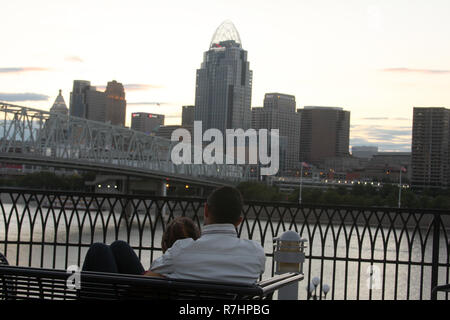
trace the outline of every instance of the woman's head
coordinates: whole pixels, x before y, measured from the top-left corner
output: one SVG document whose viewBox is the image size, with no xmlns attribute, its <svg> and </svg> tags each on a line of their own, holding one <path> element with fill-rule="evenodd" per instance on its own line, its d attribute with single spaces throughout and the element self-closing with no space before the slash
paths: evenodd
<svg viewBox="0 0 450 320">
<path fill-rule="evenodd" d="M 200 232 L 197 226 L 191 218 L 185 217 L 177 217 L 168 224 L 164 233 L 162 237 L 161 245 L 163 253 L 173 245 L 176 241 L 180 239 L 191 238 L 195 240 L 200 237 Z"/>
</svg>

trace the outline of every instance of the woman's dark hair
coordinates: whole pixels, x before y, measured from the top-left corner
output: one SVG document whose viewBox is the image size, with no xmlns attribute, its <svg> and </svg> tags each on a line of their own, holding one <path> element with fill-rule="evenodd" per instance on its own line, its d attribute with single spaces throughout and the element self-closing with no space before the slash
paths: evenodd
<svg viewBox="0 0 450 320">
<path fill-rule="evenodd" d="M 163 253 L 168 249 L 178 240 L 188 238 L 192 238 L 194 241 L 200 237 L 200 231 L 196 224 L 195 224 L 193 220 L 187 217 L 177 217 L 168 224 L 165 231 L 162 236 L 161 245 Z"/>
</svg>

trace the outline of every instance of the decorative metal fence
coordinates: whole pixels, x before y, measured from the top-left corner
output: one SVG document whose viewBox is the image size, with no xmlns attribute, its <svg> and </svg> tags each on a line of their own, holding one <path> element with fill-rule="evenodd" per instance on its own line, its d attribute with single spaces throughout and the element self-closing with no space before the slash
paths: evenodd
<svg viewBox="0 0 450 320">
<path fill-rule="evenodd" d="M 294 230 L 309 241 L 304 269 L 306 281 L 300 285 L 300 300 L 307 297 L 306 287 L 314 276 L 321 278 L 319 288 L 325 283 L 331 286 L 327 299 L 448 299 L 448 293 L 430 294 L 434 286 L 449 283 L 450 255 L 450 212 L 437 210 L 345 207 L 341 206 L 300 206 L 290 203 L 247 202 L 243 211 L 244 221 L 238 228 L 239 237 L 256 240 L 263 245 L 267 257 L 266 270 L 262 278 L 274 275 L 273 240 L 287 230 Z M 161 255 L 160 240 L 168 221 L 177 216 L 188 216 L 202 226 L 204 199 L 107 194 L 39 191 L 0 188 L 0 249 L 13 265 L 66 269 L 72 265 L 82 265 L 86 251 L 93 242 L 109 243 L 117 239 L 125 240 L 135 249 L 144 266 L 149 268 L 151 261 Z"/>
</svg>

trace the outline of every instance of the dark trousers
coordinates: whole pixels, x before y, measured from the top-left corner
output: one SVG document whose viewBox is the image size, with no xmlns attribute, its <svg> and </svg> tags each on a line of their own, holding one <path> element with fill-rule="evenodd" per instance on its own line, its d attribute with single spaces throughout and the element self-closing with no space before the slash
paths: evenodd
<svg viewBox="0 0 450 320">
<path fill-rule="evenodd" d="M 95 243 L 88 249 L 82 269 L 84 271 L 90 271 L 114 273 L 129 274 L 142 275 L 145 271 L 135 252 L 129 245 L 129 244 L 123 241 L 118 240 L 109 245 L 101 243 Z"/>
</svg>

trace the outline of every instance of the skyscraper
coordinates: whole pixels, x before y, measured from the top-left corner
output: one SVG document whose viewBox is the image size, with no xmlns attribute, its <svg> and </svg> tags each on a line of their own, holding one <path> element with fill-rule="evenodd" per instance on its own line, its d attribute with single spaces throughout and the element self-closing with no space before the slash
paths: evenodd
<svg viewBox="0 0 450 320">
<path fill-rule="evenodd" d="M 300 146 L 300 160 L 314 163 L 321 162 L 327 158 L 349 156 L 349 150 L 350 114 L 350 112 L 337 107 L 313 107 L 307 106 L 302 109 L 297 110 L 301 115 Z"/>
<path fill-rule="evenodd" d="M 126 108 L 125 92 L 122 83 L 118 83 L 117 81 L 113 80 L 114 81 L 108 82 L 105 93 L 106 97 L 105 108 L 105 120 L 103 121 L 109 122 L 113 125 L 125 126 Z"/>
<path fill-rule="evenodd" d="M 446 187 L 450 185 L 450 159 L 449 155 L 450 147 L 450 109 L 442 108 L 422 108 L 414 107 L 413 112 L 412 145 L 412 180 L 412 185 L 417 186 L 440 187 Z"/>
<path fill-rule="evenodd" d="M 286 154 L 283 162 L 280 161 L 280 170 L 299 168 L 299 162 L 300 130 L 301 120 L 300 113 L 296 113 L 296 106 L 295 97 L 296 96 L 278 93 L 267 93 L 265 95 L 263 108 L 252 108 L 252 128 L 257 129 L 279 129 L 279 135 L 286 138 Z"/>
<path fill-rule="evenodd" d="M 73 116 L 85 118 L 87 117 L 87 110 L 86 93 L 90 87 L 90 82 L 82 80 L 74 80 L 73 85 L 73 89 L 70 95 L 70 99 L 69 110 L 70 115 Z"/>
<path fill-rule="evenodd" d="M 85 91 L 86 111 L 86 118 L 94 121 L 105 122 L 106 114 L 106 97 L 104 92 L 96 90 L 96 87 L 91 86 Z"/>
<path fill-rule="evenodd" d="M 108 122 L 114 125 L 125 126 L 126 106 L 125 93 L 123 85 L 114 80 L 108 83 L 105 92 L 97 90 L 95 86 L 91 86 L 89 81 L 79 80 L 75 80 L 71 94 L 70 107 L 70 115 L 84 118 L 95 121 Z"/>
<path fill-rule="evenodd" d="M 251 106 L 252 72 L 249 67 L 249 63 L 247 60 L 247 51 L 243 50 L 239 34 L 232 22 L 226 20 L 216 30 L 211 41 L 209 50 L 204 53 L 204 58 L 200 69 L 197 70 L 196 81 L 195 112 L 195 120 L 202 121 L 203 130 L 210 128 L 216 128 L 224 132 L 228 128 L 237 128 L 248 129 L 251 124 Z"/>
</svg>

